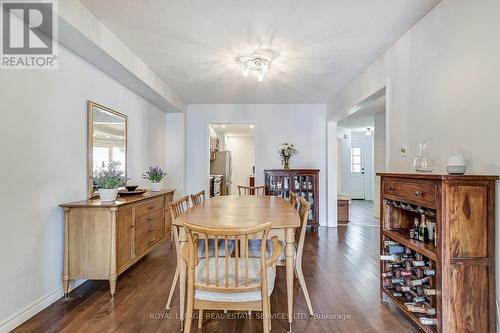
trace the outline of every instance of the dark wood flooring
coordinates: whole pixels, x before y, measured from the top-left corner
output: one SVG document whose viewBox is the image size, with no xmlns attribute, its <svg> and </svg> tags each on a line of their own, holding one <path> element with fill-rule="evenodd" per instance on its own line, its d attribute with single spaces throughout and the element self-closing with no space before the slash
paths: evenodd
<svg viewBox="0 0 500 333">
<path fill-rule="evenodd" d="M 351 225 L 347 227 L 331 228 L 320 228 L 318 233 L 308 232 L 304 258 L 304 272 L 314 309 L 319 318 L 308 318 L 306 304 L 297 282 L 295 280 L 295 311 L 294 332 L 419 332 L 392 304 L 381 302 L 379 298 L 379 281 L 378 250 L 379 228 Z M 178 292 L 174 295 L 172 313 L 165 312 L 164 307 L 175 268 L 175 250 L 166 240 L 162 245 L 119 277 L 115 298 L 111 302 L 107 281 L 88 281 L 72 292 L 67 300 L 61 299 L 16 329 L 15 332 L 175 332 L 180 330 L 178 315 Z M 205 319 L 202 331 L 194 328 L 194 332 L 262 332 L 261 320 L 240 318 L 218 319 L 221 313 L 208 313 L 213 318 Z M 288 323 L 284 316 L 287 310 L 285 276 L 284 267 L 278 267 L 276 288 L 272 295 L 272 312 L 277 316 L 272 322 L 272 332 L 286 332 Z"/>
</svg>

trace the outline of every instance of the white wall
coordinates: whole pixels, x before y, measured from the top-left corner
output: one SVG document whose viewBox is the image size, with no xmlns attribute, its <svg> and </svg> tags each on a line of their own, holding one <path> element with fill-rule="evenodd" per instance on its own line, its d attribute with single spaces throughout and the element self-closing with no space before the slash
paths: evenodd
<svg viewBox="0 0 500 333">
<path fill-rule="evenodd" d="M 326 105 L 316 104 L 287 105 L 283 104 L 255 104 L 225 105 L 202 104 L 198 105 L 188 105 L 187 120 L 187 172 L 187 191 L 191 193 L 207 187 L 208 123 L 256 123 L 256 139 L 256 184 L 264 184 L 264 168 L 281 168 L 280 161 L 277 156 L 277 148 L 279 144 L 286 142 L 296 144 L 299 153 L 291 159 L 291 168 L 320 168 L 320 216 L 321 224 L 325 224 L 326 216 Z"/>
<path fill-rule="evenodd" d="M 350 194 L 351 190 L 350 183 L 350 158 L 351 136 L 351 131 L 348 129 L 337 125 L 337 137 L 340 141 L 340 149 L 338 154 L 340 161 L 340 168 L 338 172 L 340 180 L 338 193 L 346 194 Z"/>
<path fill-rule="evenodd" d="M 499 101 L 500 91 L 500 21 L 497 16 L 500 11 L 500 0 L 443 0 L 358 77 L 349 84 L 329 105 L 329 118 L 334 120 L 349 113 L 349 109 L 384 86 L 386 90 L 387 171 L 412 172 L 412 158 L 416 155 L 417 142 L 433 137 L 430 150 L 437 163 L 435 172 L 445 173 L 445 163 L 447 156 L 464 151 L 468 160 L 468 173 L 500 174 L 500 155 L 498 151 L 498 127 L 500 123 Z M 497 291 L 500 291 L 500 254 L 497 247 Z M 408 157 L 399 156 L 400 144 L 408 144 Z M 497 216 L 497 231 L 500 225 Z M 500 201 L 497 196 L 497 210 Z"/>
<path fill-rule="evenodd" d="M 86 158 L 87 136 L 87 120 L 86 101 L 92 100 L 128 115 L 128 176 L 132 178 L 131 182 L 147 186 L 140 176 L 148 165 L 157 164 L 163 167 L 166 159 L 165 132 L 166 115 L 137 95 L 125 88 L 73 54 L 60 48 L 58 70 L 5 70 L 0 73 L 1 120 L 0 125 L 0 173 L 2 188 L 0 199 L 2 217 L 0 221 L 0 260 L 2 267 L 0 278 L 0 332 L 8 331 L 62 295 L 63 237 L 63 211 L 57 204 L 86 198 L 87 181 Z"/>
<path fill-rule="evenodd" d="M 238 185 L 243 185 L 248 186 L 249 182 L 249 177 L 255 164 L 255 136 L 240 136 L 232 135 L 226 137 L 226 149 L 231 151 L 232 163 L 232 176 L 231 181 L 232 181 L 230 194 L 238 194 Z"/>
<path fill-rule="evenodd" d="M 179 198 L 186 195 L 185 186 L 186 155 L 185 144 L 185 113 L 166 113 L 166 153 L 165 170 L 167 173 L 165 183 L 168 188 L 176 189 L 174 197 Z"/>
<path fill-rule="evenodd" d="M 384 112 L 377 114 L 374 118 L 374 132 L 373 136 L 374 146 L 374 215 L 378 218 L 380 218 L 380 177 L 376 176 L 376 173 L 383 172 L 385 171 L 385 147 L 386 149 L 385 141 L 386 131 L 385 127 L 386 117 Z"/>
</svg>

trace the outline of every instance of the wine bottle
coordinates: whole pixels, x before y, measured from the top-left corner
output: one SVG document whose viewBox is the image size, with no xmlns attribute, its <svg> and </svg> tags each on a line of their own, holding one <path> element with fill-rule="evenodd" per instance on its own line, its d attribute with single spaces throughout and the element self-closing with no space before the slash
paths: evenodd
<svg viewBox="0 0 500 333">
<path fill-rule="evenodd" d="M 400 292 L 393 292 L 393 296 L 396 297 L 403 297 L 403 294 Z"/>
<path fill-rule="evenodd" d="M 427 300 L 425 296 L 417 296 L 413 298 L 413 301 L 416 303 L 421 303 L 426 301 Z"/>
<path fill-rule="evenodd" d="M 403 270 L 402 272 L 401 270 L 401 276 L 405 277 L 413 275 L 414 274 L 410 271 Z"/>
<path fill-rule="evenodd" d="M 426 232 L 425 215 L 422 214 L 422 216 L 419 228 L 418 236 L 418 240 L 422 242 L 426 242 L 426 237 L 425 239 Z"/>
<path fill-rule="evenodd" d="M 411 291 L 411 287 L 409 286 L 400 286 L 401 291 L 404 292 L 409 292 Z"/>
<path fill-rule="evenodd" d="M 438 324 L 437 318 L 421 317 L 420 316 L 419 320 L 422 324 L 427 325 L 432 325 L 434 326 Z"/>
<path fill-rule="evenodd" d="M 400 256 L 398 255 L 392 254 L 390 255 L 382 255 L 380 256 L 380 260 L 385 261 L 390 261 L 394 262 L 399 263 L 402 261 Z"/>
<path fill-rule="evenodd" d="M 415 260 L 412 262 L 413 266 L 417 267 L 421 267 L 425 266 L 425 261 L 421 260 Z"/>
<path fill-rule="evenodd" d="M 429 277 L 425 277 L 421 279 L 416 279 L 411 281 L 411 285 L 414 286 L 418 286 L 428 282 L 430 278 Z"/>
<path fill-rule="evenodd" d="M 429 288 L 425 288 L 424 291 L 425 295 L 430 296 L 436 295 L 436 289 Z"/>
<path fill-rule="evenodd" d="M 435 274 L 435 270 L 433 269 L 424 269 L 423 271 L 424 275 L 429 276 L 434 276 Z"/>
<path fill-rule="evenodd" d="M 402 264 L 400 263 L 389 263 L 387 266 L 390 268 L 394 269 L 397 268 L 401 268 L 402 266 Z"/>
<path fill-rule="evenodd" d="M 386 271 L 388 272 L 383 272 L 382 275 L 382 277 L 391 277 L 395 274 L 391 271 Z"/>
<path fill-rule="evenodd" d="M 411 230 L 410 231 L 410 238 L 417 240 L 418 240 L 419 226 L 419 220 L 418 218 L 414 218 L 414 224 Z"/>
<path fill-rule="evenodd" d="M 404 279 L 402 278 L 392 278 L 391 281 L 392 284 L 402 284 L 404 281 Z"/>
</svg>

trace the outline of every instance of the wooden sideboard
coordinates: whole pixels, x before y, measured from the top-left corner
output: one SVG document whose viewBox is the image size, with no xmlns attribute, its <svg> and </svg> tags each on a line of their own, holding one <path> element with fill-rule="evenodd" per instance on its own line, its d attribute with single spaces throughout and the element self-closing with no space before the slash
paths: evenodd
<svg viewBox="0 0 500 333">
<path fill-rule="evenodd" d="M 59 205 L 64 208 L 64 254 L 63 287 L 67 296 L 70 280 L 83 279 L 109 280 L 111 295 L 114 296 L 117 277 L 146 254 L 170 232 L 171 220 L 168 210 L 168 202 L 173 201 L 174 190 L 163 190 L 159 192 L 147 192 L 142 195 L 120 197 L 113 203 L 103 203 L 98 199 L 92 199 Z"/>
<path fill-rule="evenodd" d="M 481 176 L 465 175 L 461 176 L 439 175 L 378 173 L 381 178 L 381 212 L 380 245 L 381 255 L 391 255 L 390 242 L 402 245 L 413 256 L 427 267 L 423 268 L 408 259 L 401 262 L 381 260 L 381 295 L 386 299 L 392 299 L 411 320 L 424 332 L 495 332 L 496 319 L 495 292 L 495 182 L 498 176 Z M 432 241 L 427 242 L 410 238 L 411 230 L 415 220 L 435 222 L 435 233 L 432 233 Z M 421 315 L 405 297 L 413 294 L 426 299 L 416 301 L 418 306 L 434 309 Z M 423 276 L 429 277 L 423 284 L 414 282 Z M 427 325 L 428 321 L 421 317 L 432 318 L 437 325 Z M 424 293 L 428 287 L 434 293 Z M 423 273 L 415 277 L 413 273 Z"/>
</svg>

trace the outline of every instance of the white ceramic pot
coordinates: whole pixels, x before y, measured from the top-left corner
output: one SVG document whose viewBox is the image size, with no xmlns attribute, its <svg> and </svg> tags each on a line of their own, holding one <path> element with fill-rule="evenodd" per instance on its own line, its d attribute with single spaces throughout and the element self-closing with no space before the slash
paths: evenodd
<svg viewBox="0 0 500 333">
<path fill-rule="evenodd" d="M 151 191 L 154 192 L 159 192 L 161 189 L 161 183 L 157 183 L 153 182 L 151 184 Z"/>
<path fill-rule="evenodd" d="M 115 201 L 118 194 L 118 189 L 98 189 L 99 196 L 102 202 L 111 202 Z"/>
</svg>

